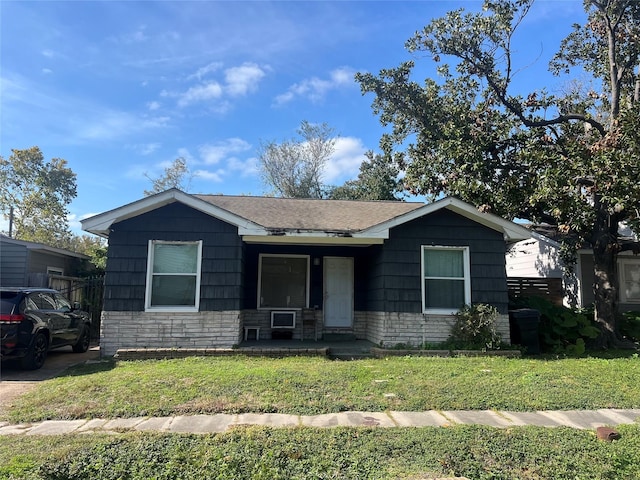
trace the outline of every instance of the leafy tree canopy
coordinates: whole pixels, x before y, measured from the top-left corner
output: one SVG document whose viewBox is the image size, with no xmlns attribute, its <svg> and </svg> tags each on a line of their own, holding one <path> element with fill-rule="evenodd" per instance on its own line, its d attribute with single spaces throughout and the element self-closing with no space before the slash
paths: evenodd
<svg viewBox="0 0 640 480">
<path fill-rule="evenodd" d="M 187 192 L 190 187 L 191 181 L 195 175 L 188 167 L 186 159 L 179 157 L 164 169 L 164 173 L 155 179 L 146 173 L 144 174 L 146 178 L 152 182 L 152 189 L 143 191 L 145 196 L 149 196 L 172 188 L 176 188 Z"/>
<path fill-rule="evenodd" d="M 298 138 L 277 143 L 273 141 L 263 142 L 260 147 L 258 158 L 264 184 L 271 188 L 276 195 L 291 198 L 322 198 L 324 190 L 322 180 L 323 169 L 331 156 L 334 152 L 336 140 L 333 136 L 334 130 L 325 123 L 319 124 L 312 124 L 303 120 L 298 130 Z"/>
<path fill-rule="evenodd" d="M 404 181 L 410 192 L 436 198 L 444 194 L 457 196 L 485 210 L 509 217 L 552 223 L 576 243 L 585 241 L 594 247 L 596 316 L 602 327 L 602 345 L 617 344 L 615 316 L 618 286 L 615 257 L 623 249 L 638 247 L 621 242 L 618 232 L 619 222 L 626 222 L 640 233 L 640 144 L 640 3 L 636 0 L 584 0 L 588 18 L 585 25 L 576 25 L 549 64 L 551 71 L 559 75 L 571 72 L 576 66 L 592 76 L 590 83 L 572 83 L 562 94 L 551 94 L 543 88 L 523 94 L 513 92 L 513 79 L 524 72 L 515 70 L 512 43 L 534 0 L 485 0 L 481 13 L 458 9 L 434 20 L 405 44 L 410 52 L 421 52 L 438 65 L 438 76 L 419 83 L 412 79 L 414 61 L 408 61 L 395 68 L 382 70 L 378 75 L 363 72 L 356 75 L 363 93 L 374 92 L 373 111 L 392 130 L 381 138 L 382 151 L 407 173 Z"/>
<path fill-rule="evenodd" d="M 55 158 L 45 163 L 43 155 L 38 146 L 23 150 L 12 149 L 12 153 L 8 159 L 0 157 L 0 209 L 7 220 L 12 213 L 13 238 L 42 243 L 63 248 L 68 246 L 71 236 L 67 217 L 69 212 L 67 207 L 76 196 L 76 176 L 63 159 Z"/>
<path fill-rule="evenodd" d="M 369 151 L 365 153 L 366 159 L 361 165 L 359 174 L 357 179 L 348 181 L 344 185 L 330 188 L 327 194 L 327 198 L 331 199 L 348 200 L 399 200 L 398 194 L 402 191 L 402 183 L 398 180 L 399 170 L 395 165 L 382 155 Z"/>
</svg>

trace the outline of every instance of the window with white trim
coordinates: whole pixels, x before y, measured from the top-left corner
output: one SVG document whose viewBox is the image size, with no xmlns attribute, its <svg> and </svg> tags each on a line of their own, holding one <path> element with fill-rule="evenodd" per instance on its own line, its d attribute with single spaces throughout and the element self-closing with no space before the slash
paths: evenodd
<svg viewBox="0 0 640 480">
<path fill-rule="evenodd" d="M 309 267 L 310 257 L 306 255 L 286 255 L 260 254 L 259 259 L 258 308 L 270 308 L 277 309 L 290 308 L 307 308 L 309 300 Z"/>
<path fill-rule="evenodd" d="M 53 275 L 60 276 L 64 276 L 64 271 L 62 268 L 56 267 L 47 267 L 47 275 Z"/>
<path fill-rule="evenodd" d="M 149 241 L 149 246 L 145 308 L 149 310 L 182 311 L 197 311 L 199 307 L 202 242 L 183 242 L 157 241 Z"/>
<path fill-rule="evenodd" d="M 422 246 L 422 292 L 423 312 L 448 314 L 457 312 L 463 306 L 471 303 L 471 297 L 469 255 L 469 247 L 427 246 Z"/>
<path fill-rule="evenodd" d="M 624 303 L 640 303 L 640 262 L 632 260 L 623 259 L 619 257 L 618 260 L 618 264 L 620 275 L 620 301 Z"/>
</svg>

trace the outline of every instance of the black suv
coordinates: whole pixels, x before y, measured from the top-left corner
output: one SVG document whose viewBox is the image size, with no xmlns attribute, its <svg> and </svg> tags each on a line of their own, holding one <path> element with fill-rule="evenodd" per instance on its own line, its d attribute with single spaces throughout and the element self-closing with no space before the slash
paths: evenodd
<svg viewBox="0 0 640 480">
<path fill-rule="evenodd" d="M 22 368 L 34 370 L 41 368 L 50 349 L 71 345 L 74 352 L 80 353 L 88 350 L 90 341 L 90 321 L 88 313 L 80 310 L 77 303 L 72 306 L 68 300 L 56 290 L 41 288 L 4 288 L 0 289 L 0 356 L 2 360 L 20 358 Z"/>
</svg>

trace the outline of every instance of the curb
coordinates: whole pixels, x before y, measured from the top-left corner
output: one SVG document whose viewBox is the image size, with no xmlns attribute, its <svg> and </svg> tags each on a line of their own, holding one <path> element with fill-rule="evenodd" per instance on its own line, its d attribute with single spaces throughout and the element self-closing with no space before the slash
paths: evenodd
<svg viewBox="0 0 640 480">
<path fill-rule="evenodd" d="M 403 412 L 399 411 L 379 412 L 365 412 L 353 411 L 309 416 L 271 413 L 265 414 L 252 413 L 179 416 L 76 420 L 50 420 L 28 424 L 12 424 L 0 421 L 0 435 L 53 435 L 77 433 L 121 433 L 129 431 L 202 434 L 219 433 L 249 425 L 257 425 L 275 428 L 293 428 L 300 427 L 323 428 L 345 427 L 386 428 L 448 427 L 458 425 L 483 425 L 498 428 L 505 428 L 529 425 L 543 427 L 565 427 L 577 429 L 593 429 L 640 422 L 640 409 L 601 409 L 595 410 L 512 412 L 490 410 L 478 411 L 447 411 Z"/>
</svg>

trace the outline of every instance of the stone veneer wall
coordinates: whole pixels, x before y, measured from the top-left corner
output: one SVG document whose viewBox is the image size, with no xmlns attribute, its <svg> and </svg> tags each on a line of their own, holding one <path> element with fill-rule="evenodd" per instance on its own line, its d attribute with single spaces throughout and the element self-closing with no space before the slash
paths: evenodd
<svg viewBox="0 0 640 480">
<path fill-rule="evenodd" d="M 257 310 L 187 313 L 159 312 L 102 312 L 100 353 L 104 356 L 113 356 L 118 349 L 197 348 L 230 348 L 243 342 L 244 326 L 260 326 L 260 340 L 268 340 L 272 338 L 270 324 L 270 312 Z M 423 342 L 438 343 L 448 339 L 454 320 L 454 316 L 409 313 L 356 311 L 354 315 L 353 332 L 358 339 L 365 339 L 379 345 L 389 347 L 399 344 L 418 346 Z M 293 331 L 293 339 L 313 339 L 315 331 L 303 327 L 302 313 L 298 312 L 296 327 Z M 498 320 L 498 329 L 504 342 L 510 343 L 508 315 L 501 315 Z M 319 330 L 321 329 L 322 311 L 308 312 L 314 316 Z"/>
<path fill-rule="evenodd" d="M 240 343 L 243 333 L 241 327 L 241 312 L 237 311 L 201 312 L 187 313 L 165 312 L 125 312 L 103 311 L 101 321 L 100 347 L 102 356 L 113 356 L 118 349 L 143 348 L 194 348 L 231 347 Z"/>
<path fill-rule="evenodd" d="M 317 330 L 318 338 L 320 338 L 322 333 L 322 316 L 323 314 L 321 310 L 306 309 L 302 310 L 296 310 L 296 320 L 294 329 L 279 329 L 280 331 L 292 331 L 292 339 L 299 340 L 311 340 L 315 339 Z M 257 340 L 268 340 L 272 339 L 271 319 L 271 310 L 244 310 L 242 313 L 242 325 L 243 329 L 248 326 L 260 328 L 260 338 Z"/>
<path fill-rule="evenodd" d="M 452 315 L 427 315 L 412 313 L 384 312 L 356 312 L 354 320 L 354 332 L 357 338 L 368 340 L 376 344 L 389 347 L 399 344 L 418 346 L 424 342 L 437 343 L 445 341 L 448 337 L 455 319 Z M 509 320 L 508 315 L 500 315 L 497 321 L 497 329 L 501 335 L 504 342 L 510 343 Z"/>
</svg>

